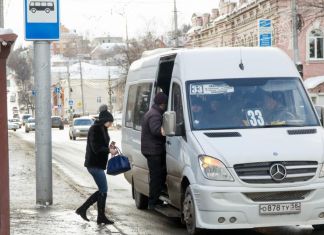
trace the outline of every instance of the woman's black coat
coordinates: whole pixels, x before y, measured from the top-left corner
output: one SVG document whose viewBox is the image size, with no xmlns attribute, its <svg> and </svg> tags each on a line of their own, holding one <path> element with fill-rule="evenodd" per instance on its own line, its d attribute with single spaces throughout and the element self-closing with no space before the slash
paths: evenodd
<svg viewBox="0 0 324 235">
<path fill-rule="evenodd" d="M 87 167 L 93 167 L 102 169 L 106 169 L 106 167 L 108 159 L 109 150 L 108 145 L 109 147 L 110 138 L 107 129 L 102 122 L 98 121 L 95 121 L 95 122 L 90 128 L 88 133 L 85 160 L 84 166 Z"/>
</svg>

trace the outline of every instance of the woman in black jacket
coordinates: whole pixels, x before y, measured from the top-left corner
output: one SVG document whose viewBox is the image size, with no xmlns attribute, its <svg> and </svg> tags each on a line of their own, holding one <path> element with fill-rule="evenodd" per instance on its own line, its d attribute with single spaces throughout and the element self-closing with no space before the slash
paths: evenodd
<svg viewBox="0 0 324 235">
<path fill-rule="evenodd" d="M 100 108 L 99 118 L 90 128 L 88 134 L 85 161 L 84 165 L 87 169 L 94 179 L 98 187 L 98 191 L 94 193 L 85 201 L 83 205 L 76 210 L 76 213 L 81 216 L 84 220 L 89 221 L 86 215 L 87 210 L 93 203 L 97 202 L 98 213 L 97 220 L 97 224 L 113 224 L 114 222 L 108 219 L 105 215 L 105 208 L 108 188 L 106 176 L 105 171 L 108 159 L 108 154 L 110 153 L 114 155 L 118 152 L 117 151 L 112 144 L 108 147 L 110 139 L 107 129 L 112 125 L 113 121 L 113 117 L 110 112 L 107 111 L 107 106 L 105 105 Z"/>
</svg>

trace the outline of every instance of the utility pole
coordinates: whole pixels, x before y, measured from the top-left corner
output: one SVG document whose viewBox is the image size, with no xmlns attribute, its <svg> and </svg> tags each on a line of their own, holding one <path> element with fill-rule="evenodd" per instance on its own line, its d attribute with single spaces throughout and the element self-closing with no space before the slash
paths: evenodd
<svg viewBox="0 0 324 235">
<path fill-rule="evenodd" d="M 72 114 L 73 106 L 69 103 L 71 99 L 71 88 L 70 73 L 70 69 L 69 71 L 70 66 L 70 62 L 69 60 L 66 64 L 67 68 L 67 74 L 68 90 L 68 107 L 69 107 L 68 111 L 68 115 L 69 121 L 72 121 L 72 116 L 73 116 Z"/>
<path fill-rule="evenodd" d="M 175 43 L 175 47 L 179 47 L 178 31 L 177 12 L 176 4 L 176 0 L 174 0 L 174 29 Z"/>
<path fill-rule="evenodd" d="M 292 31 L 293 49 L 293 56 L 295 65 L 300 64 L 299 51 L 298 44 L 298 40 L 297 23 L 297 13 L 296 4 L 296 0 L 291 0 L 292 19 Z"/>
<path fill-rule="evenodd" d="M 81 89 L 82 109 L 82 113 L 84 117 L 85 114 L 84 100 L 84 96 L 83 81 L 83 77 L 82 70 L 81 59 L 79 59 L 79 65 L 80 73 Z"/>
<path fill-rule="evenodd" d="M 67 75 L 68 89 L 68 100 L 72 99 L 71 98 L 71 90 L 70 75 L 70 71 L 69 70 L 70 66 L 69 61 L 66 63 L 67 67 Z"/>
<path fill-rule="evenodd" d="M 126 32 L 126 45 L 127 51 L 129 51 L 129 47 L 128 40 L 129 42 L 128 37 L 128 29 L 127 20 L 127 16 L 125 12 L 125 18 Z"/>
<path fill-rule="evenodd" d="M 111 83 L 110 68 L 108 64 L 108 87 L 109 103 L 109 111 L 111 112 L 113 111 L 112 98 L 112 90 Z"/>
<path fill-rule="evenodd" d="M 3 28 L 4 26 L 4 13 L 3 0 L 0 0 L 0 28 Z"/>
</svg>

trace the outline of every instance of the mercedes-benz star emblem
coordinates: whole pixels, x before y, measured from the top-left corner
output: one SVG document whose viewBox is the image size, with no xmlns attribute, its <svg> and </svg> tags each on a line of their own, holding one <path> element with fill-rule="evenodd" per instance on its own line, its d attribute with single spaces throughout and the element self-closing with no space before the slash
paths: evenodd
<svg viewBox="0 0 324 235">
<path fill-rule="evenodd" d="M 279 163 L 277 163 L 273 164 L 270 168 L 270 175 L 272 179 L 278 182 L 279 182 L 285 179 L 287 175 L 287 171 L 284 165 L 283 165 Z"/>
</svg>

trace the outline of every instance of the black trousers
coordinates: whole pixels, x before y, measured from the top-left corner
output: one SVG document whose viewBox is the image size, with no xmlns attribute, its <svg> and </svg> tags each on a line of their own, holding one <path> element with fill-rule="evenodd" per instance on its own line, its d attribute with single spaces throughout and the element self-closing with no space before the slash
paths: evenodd
<svg viewBox="0 0 324 235">
<path fill-rule="evenodd" d="M 146 157 L 148 165 L 149 171 L 150 180 L 149 181 L 149 200 L 148 204 L 150 205 L 154 205 L 158 203 L 161 192 L 164 185 L 165 185 L 167 172 L 166 169 L 166 155 L 164 152 L 163 154 L 157 155 L 143 155 Z"/>
</svg>

